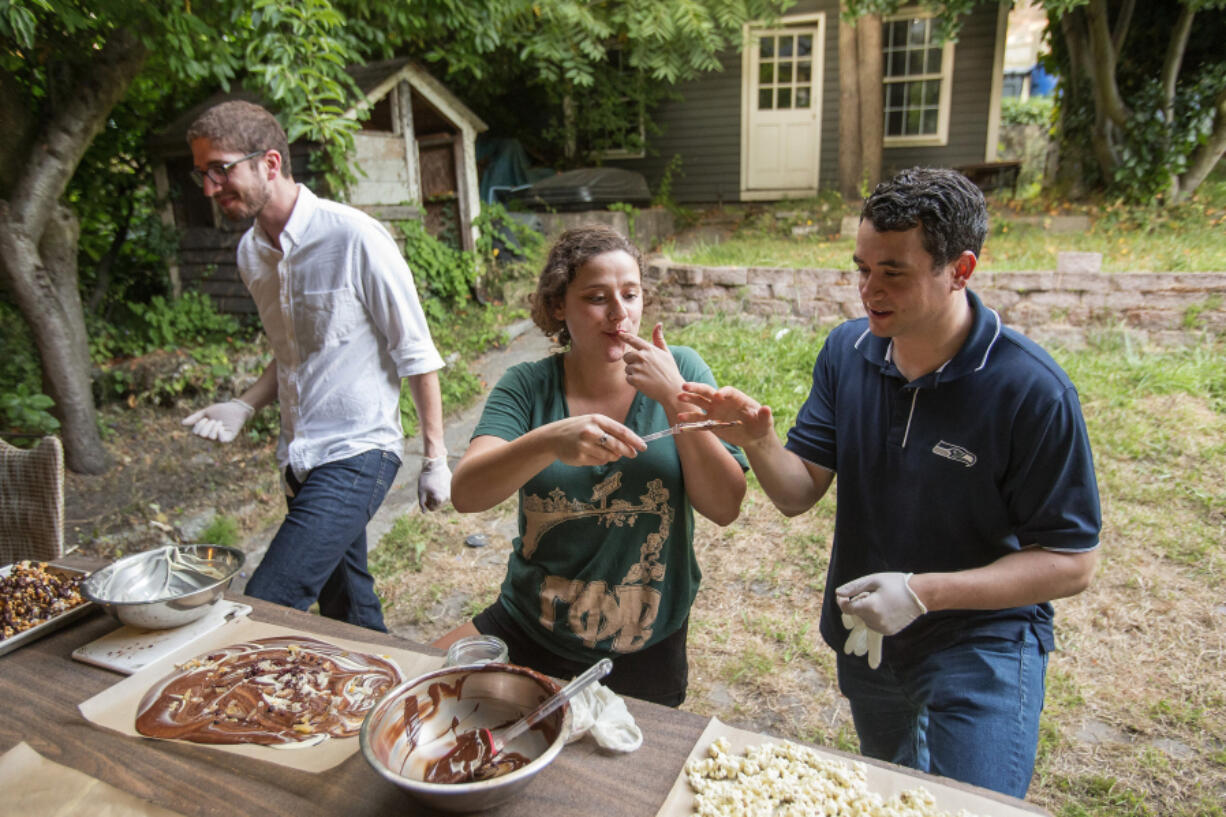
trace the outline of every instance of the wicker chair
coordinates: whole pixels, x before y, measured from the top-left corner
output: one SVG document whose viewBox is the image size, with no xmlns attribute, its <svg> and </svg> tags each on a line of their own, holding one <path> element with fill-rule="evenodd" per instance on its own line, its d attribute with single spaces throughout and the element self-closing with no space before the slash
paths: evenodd
<svg viewBox="0 0 1226 817">
<path fill-rule="evenodd" d="M 63 552 L 64 514 L 64 458 L 62 444 L 57 437 L 47 436 L 33 449 L 19 449 L 0 439 L 0 566 L 25 559 L 47 561 L 59 558 Z"/>
</svg>

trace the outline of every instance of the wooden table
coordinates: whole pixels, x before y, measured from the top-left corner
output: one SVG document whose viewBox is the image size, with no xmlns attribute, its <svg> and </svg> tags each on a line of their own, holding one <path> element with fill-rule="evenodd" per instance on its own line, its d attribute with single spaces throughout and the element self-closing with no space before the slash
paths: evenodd
<svg viewBox="0 0 1226 817">
<path fill-rule="evenodd" d="M 0 658 L 0 698 L 4 703 L 4 717 L 0 719 L 0 754 L 23 741 L 48 759 L 76 769 L 137 796 L 187 815 L 341 815 L 345 816 L 431 814 L 398 788 L 377 776 L 359 752 L 335 768 L 315 775 L 187 743 L 132 738 L 94 726 L 80 714 L 77 705 L 124 678 L 120 674 L 72 660 L 71 651 L 115 629 L 118 624 L 98 610 L 64 628 Z M 628 698 L 626 704 L 644 733 L 644 746 L 632 754 L 603 754 L 589 739 L 572 743 L 518 797 L 483 813 L 496 817 L 541 817 L 598 814 L 604 817 L 654 817 L 708 720 L 698 715 Z M 313 633 L 439 654 L 436 649 L 236 594 L 234 598 L 252 606 L 254 619 Z M 966 789 L 1044 814 L 1039 808 L 979 789 Z M 918 784 L 927 776 L 887 764 L 879 764 L 917 777 Z"/>
</svg>

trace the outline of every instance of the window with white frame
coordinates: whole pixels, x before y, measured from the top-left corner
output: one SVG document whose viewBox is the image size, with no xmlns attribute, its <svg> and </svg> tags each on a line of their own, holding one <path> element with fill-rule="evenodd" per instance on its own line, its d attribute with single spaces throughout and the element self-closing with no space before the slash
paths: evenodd
<svg viewBox="0 0 1226 817">
<path fill-rule="evenodd" d="M 884 146 L 921 145 L 942 145 L 947 142 L 954 43 L 940 41 L 937 37 L 937 20 L 913 13 L 904 16 L 888 17 L 883 22 Z"/>
</svg>

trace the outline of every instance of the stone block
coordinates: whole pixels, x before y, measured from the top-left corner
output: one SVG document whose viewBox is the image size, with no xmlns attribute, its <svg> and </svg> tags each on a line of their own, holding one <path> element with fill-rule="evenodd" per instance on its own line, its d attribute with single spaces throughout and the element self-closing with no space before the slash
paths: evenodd
<svg viewBox="0 0 1226 817">
<path fill-rule="evenodd" d="M 821 225 L 796 225 L 791 228 L 791 235 L 795 237 L 806 237 L 815 235 L 819 235 L 823 232 Z"/>
<path fill-rule="evenodd" d="M 768 284 L 772 285 L 783 284 L 791 284 L 796 278 L 797 271 L 793 269 L 750 267 L 747 271 L 747 279 L 750 284 Z"/>
<path fill-rule="evenodd" d="M 1139 291 L 1128 290 L 1126 291 L 1114 291 L 1107 294 L 1104 305 L 1109 309 L 1118 310 L 1139 307 L 1143 305 L 1145 301 L 1145 297 L 1143 293 Z"/>
<path fill-rule="evenodd" d="M 1017 272 L 1002 272 L 996 273 L 996 287 L 1003 289 L 1011 289 L 1021 293 L 1054 289 L 1056 278 L 1054 272 L 1022 271 Z"/>
<path fill-rule="evenodd" d="M 1015 291 L 1004 289 L 990 289 L 976 288 L 976 292 L 980 297 L 984 304 L 999 311 L 1010 309 L 1021 300 L 1021 296 Z"/>
<path fill-rule="evenodd" d="M 1074 272 L 1062 272 L 1057 274 L 1055 284 L 1057 288 L 1068 291 L 1091 292 L 1098 292 L 1105 293 L 1111 289 L 1110 276 L 1104 273 Z"/>
<path fill-rule="evenodd" d="M 1026 298 L 1029 303 L 1037 307 L 1046 307 L 1050 309 L 1070 309 L 1079 305 L 1080 299 L 1077 293 L 1058 291 L 1042 291 L 1032 293 Z"/>
<path fill-rule="evenodd" d="M 1048 323 L 1029 327 L 1025 334 L 1040 345 L 1055 345 L 1073 349 L 1083 348 L 1086 344 L 1085 332 L 1082 328 L 1065 323 Z"/>
<path fill-rule="evenodd" d="M 1205 273 L 1179 274 L 1174 276 L 1176 285 L 1185 288 L 1208 292 L 1226 292 L 1226 272 L 1209 272 Z"/>
<path fill-rule="evenodd" d="M 1077 233 L 1088 232 L 1091 226 L 1091 219 L 1085 215 L 1056 215 L 1045 221 L 1045 226 L 1050 233 Z"/>
<path fill-rule="evenodd" d="M 1066 251 L 1057 253 L 1057 275 L 1069 275 L 1083 273 L 1101 273 L 1102 261 L 1102 254 L 1097 252 L 1078 252 Z"/>
<path fill-rule="evenodd" d="M 808 283 L 797 283 L 793 284 L 787 284 L 775 285 L 770 288 L 772 293 L 773 297 L 786 300 L 813 299 L 817 297 L 817 288 L 816 284 Z"/>
<path fill-rule="evenodd" d="M 860 216 L 858 215 L 849 215 L 843 216 L 840 222 L 840 238 L 855 238 L 859 228 L 860 222 Z"/>
<path fill-rule="evenodd" d="M 746 268 L 740 267 L 715 267 L 706 269 L 704 277 L 706 283 L 727 287 L 745 286 L 748 282 L 748 272 Z"/>
<path fill-rule="evenodd" d="M 747 303 L 745 311 L 750 314 L 765 317 L 775 317 L 784 316 L 790 314 L 791 308 L 789 304 L 783 301 L 772 299 L 760 300 L 754 299 Z"/>
<path fill-rule="evenodd" d="M 685 286 L 690 286 L 701 285 L 704 280 L 705 269 L 700 267 L 678 266 L 673 266 L 670 271 L 672 279 L 679 284 Z"/>
<path fill-rule="evenodd" d="M 1171 289 L 1174 282 L 1171 275 L 1164 275 L 1159 273 L 1141 272 L 1134 273 L 1118 273 L 1110 276 L 1112 288 L 1123 291 L 1150 292 Z"/>
<path fill-rule="evenodd" d="M 754 299 L 767 299 L 773 297 L 773 290 L 770 284 L 758 284 L 756 283 L 747 285 L 744 291 L 747 296 Z"/>
<path fill-rule="evenodd" d="M 842 285 L 853 285 L 853 280 L 849 271 L 836 269 L 804 269 L 797 271 L 796 276 L 798 280 L 812 280 L 820 287 L 828 287 Z"/>
</svg>

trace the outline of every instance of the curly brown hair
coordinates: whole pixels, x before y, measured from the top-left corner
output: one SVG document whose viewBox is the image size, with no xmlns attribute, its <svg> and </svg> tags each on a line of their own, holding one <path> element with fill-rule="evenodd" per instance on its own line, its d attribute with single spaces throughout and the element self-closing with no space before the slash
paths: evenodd
<svg viewBox="0 0 1226 817">
<path fill-rule="evenodd" d="M 633 257 L 642 278 L 643 263 L 640 251 L 631 241 L 611 227 L 599 224 L 590 224 L 568 230 L 561 235 L 552 246 L 531 300 L 532 307 L 531 316 L 535 324 L 560 347 L 568 347 L 572 341 L 565 322 L 556 317 L 557 310 L 564 302 L 568 287 L 581 267 L 593 258 L 608 252 L 623 251 Z"/>
<path fill-rule="evenodd" d="M 207 139 L 219 148 L 239 152 L 244 154 L 263 150 L 276 150 L 282 157 L 281 176 L 291 178 L 291 165 L 288 142 L 285 132 L 275 117 L 261 106 L 242 100 L 230 100 L 209 108 L 190 125 L 186 133 L 188 143 L 200 138 Z"/>
</svg>

